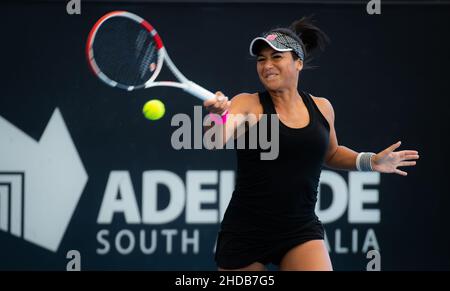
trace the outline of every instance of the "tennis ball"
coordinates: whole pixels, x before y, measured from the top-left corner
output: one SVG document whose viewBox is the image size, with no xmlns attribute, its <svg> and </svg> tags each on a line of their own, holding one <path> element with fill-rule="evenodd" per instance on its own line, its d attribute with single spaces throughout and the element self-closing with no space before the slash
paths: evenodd
<svg viewBox="0 0 450 291">
<path fill-rule="evenodd" d="M 162 118 L 165 113 L 165 106 L 160 100 L 154 99 L 145 103 L 143 107 L 143 113 L 146 118 L 150 120 L 157 120 L 161 118 Z"/>
</svg>

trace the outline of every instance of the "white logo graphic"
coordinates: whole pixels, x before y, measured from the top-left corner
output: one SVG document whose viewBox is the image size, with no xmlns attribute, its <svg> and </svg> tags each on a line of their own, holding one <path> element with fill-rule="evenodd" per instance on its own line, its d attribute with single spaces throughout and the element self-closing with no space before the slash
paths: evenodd
<svg viewBox="0 0 450 291">
<path fill-rule="evenodd" d="M 43 134 L 38 142 L 0 116 L 0 229 L 56 253 L 86 184 L 88 177 L 60 112 L 57 108 L 53 114 Z"/>
<path fill-rule="evenodd" d="M 340 174 L 330 171 L 323 171 L 321 175 L 316 207 L 316 214 L 324 224 L 334 223 L 344 217 L 350 226 L 354 224 L 372 224 L 374 226 L 381 222 L 381 211 L 379 205 L 379 190 L 373 187 L 380 184 L 380 173 L 376 172 L 349 172 L 348 177 L 348 183 Z M 365 227 L 351 228 L 347 227 L 334 229 L 330 226 L 326 226 L 325 241 L 326 245 L 329 251 L 333 251 L 337 254 L 345 254 L 362 252 L 365 253 L 370 249 L 374 249 L 378 251 L 380 249 L 375 231 L 371 226 L 369 229 L 367 225 Z M 331 203 L 323 204 L 322 199 L 326 197 L 331 197 Z M 327 188 L 331 190 L 323 192 L 323 190 Z M 367 185 L 373 188 L 367 190 Z"/>
</svg>

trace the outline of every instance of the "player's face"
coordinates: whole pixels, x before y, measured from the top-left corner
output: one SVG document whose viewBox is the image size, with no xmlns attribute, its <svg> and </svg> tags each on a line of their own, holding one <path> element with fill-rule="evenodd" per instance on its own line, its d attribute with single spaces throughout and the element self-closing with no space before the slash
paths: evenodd
<svg viewBox="0 0 450 291">
<path fill-rule="evenodd" d="M 291 52 L 280 52 L 276 51 L 270 47 L 266 47 L 260 51 L 257 57 L 257 71 L 260 79 L 264 86 L 269 90 L 280 90 L 293 87 L 297 87 L 299 73 L 302 68 L 302 62 L 299 60 L 294 60 Z"/>
</svg>

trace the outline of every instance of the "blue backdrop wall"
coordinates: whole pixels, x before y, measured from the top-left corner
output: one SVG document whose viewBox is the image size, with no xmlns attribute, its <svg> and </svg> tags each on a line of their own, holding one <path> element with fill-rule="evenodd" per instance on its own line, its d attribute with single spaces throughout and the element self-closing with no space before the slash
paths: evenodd
<svg viewBox="0 0 450 291">
<path fill-rule="evenodd" d="M 287 25 L 302 16 L 314 14 L 317 24 L 331 37 L 331 45 L 313 61 L 318 68 L 303 71 L 300 78 L 300 89 L 328 98 L 334 106 L 339 143 L 358 151 L 380 151 L 400 139 L 403 143 L 401 149 L 418 149 L 422 158 L 406 177 L 373 173 L 342 172 L 326 169 L 322 172 L 317 213 L 326 226 L 327 243 L 336 270 L 366 270 L 368 249 L 377 249 L 381 255 L 382 270 L 450 270 L 450 236 L 447 231 L 449 204 L 447 138 L 448 133 L 450 45 L 446 31 L 450 24 L 450 5 L 383 5 L 381 15 L 367 15 L 365 4 L 345 5 L 338 4 L 204 3 L 82 2 L 80 15 L 67 15 L 65 2 L 13 2 L 1 4 L 0 32 L 3 40 L 0 49 L 2 61 L 0 107 L 0 269 L 65 270 L 68 250 L 78 250 L 81 255 L 81 267 L 85 270 L 214 270 L 214 247 L 219 224 L 234 186 L 235 154 L 232 150 L 211 151 L 204 149 L 175 150 L 171 145 L 171 135 L 178 127 L 170 125 L 172 117 L 180 112 L 195 118 L 194 106 L 202 104 L 199 100 L 179 90 L 168 88 L 157 88 L 129 93 L 106 86 L 93 76 L 87 66 L 84 51 L 89 30 L 98 18 L 111 10 L 128 10 L 148 19 L 158 30 L 174 62 L 185 75 L 213 91 L 220 90 L 229 96 L 261 90 L 255 68 L 255 62 L 248 54 L 249 41 L 261 32 L 279 25 Z M 141 113 L 143 103 L 156 97 L 165 103 L 167 112 L 159 121 L 148 121 Z M 160 79 L 173 78 L 169 71 L 163 71 Z"/>
</svg>

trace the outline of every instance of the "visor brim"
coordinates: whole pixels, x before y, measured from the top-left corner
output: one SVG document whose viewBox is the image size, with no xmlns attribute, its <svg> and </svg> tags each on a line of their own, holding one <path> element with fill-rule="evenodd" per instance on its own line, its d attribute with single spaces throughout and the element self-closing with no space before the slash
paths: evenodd
<svg viewBox="0 0 450 291">
<path fill-rule="evenodd" d="M 253 39 L 250 45 L 249 50 L 251 56 L 257 56 L 257 54 L 261 45 L 262 44 L 266 44 L 276 51 L 282 52 L 293 51 L 293 49 L 289 48 L 279 48 L 275 46 L 272 42 L 262 37 L 258 37 L 254 39 Z"/>
</svg>

